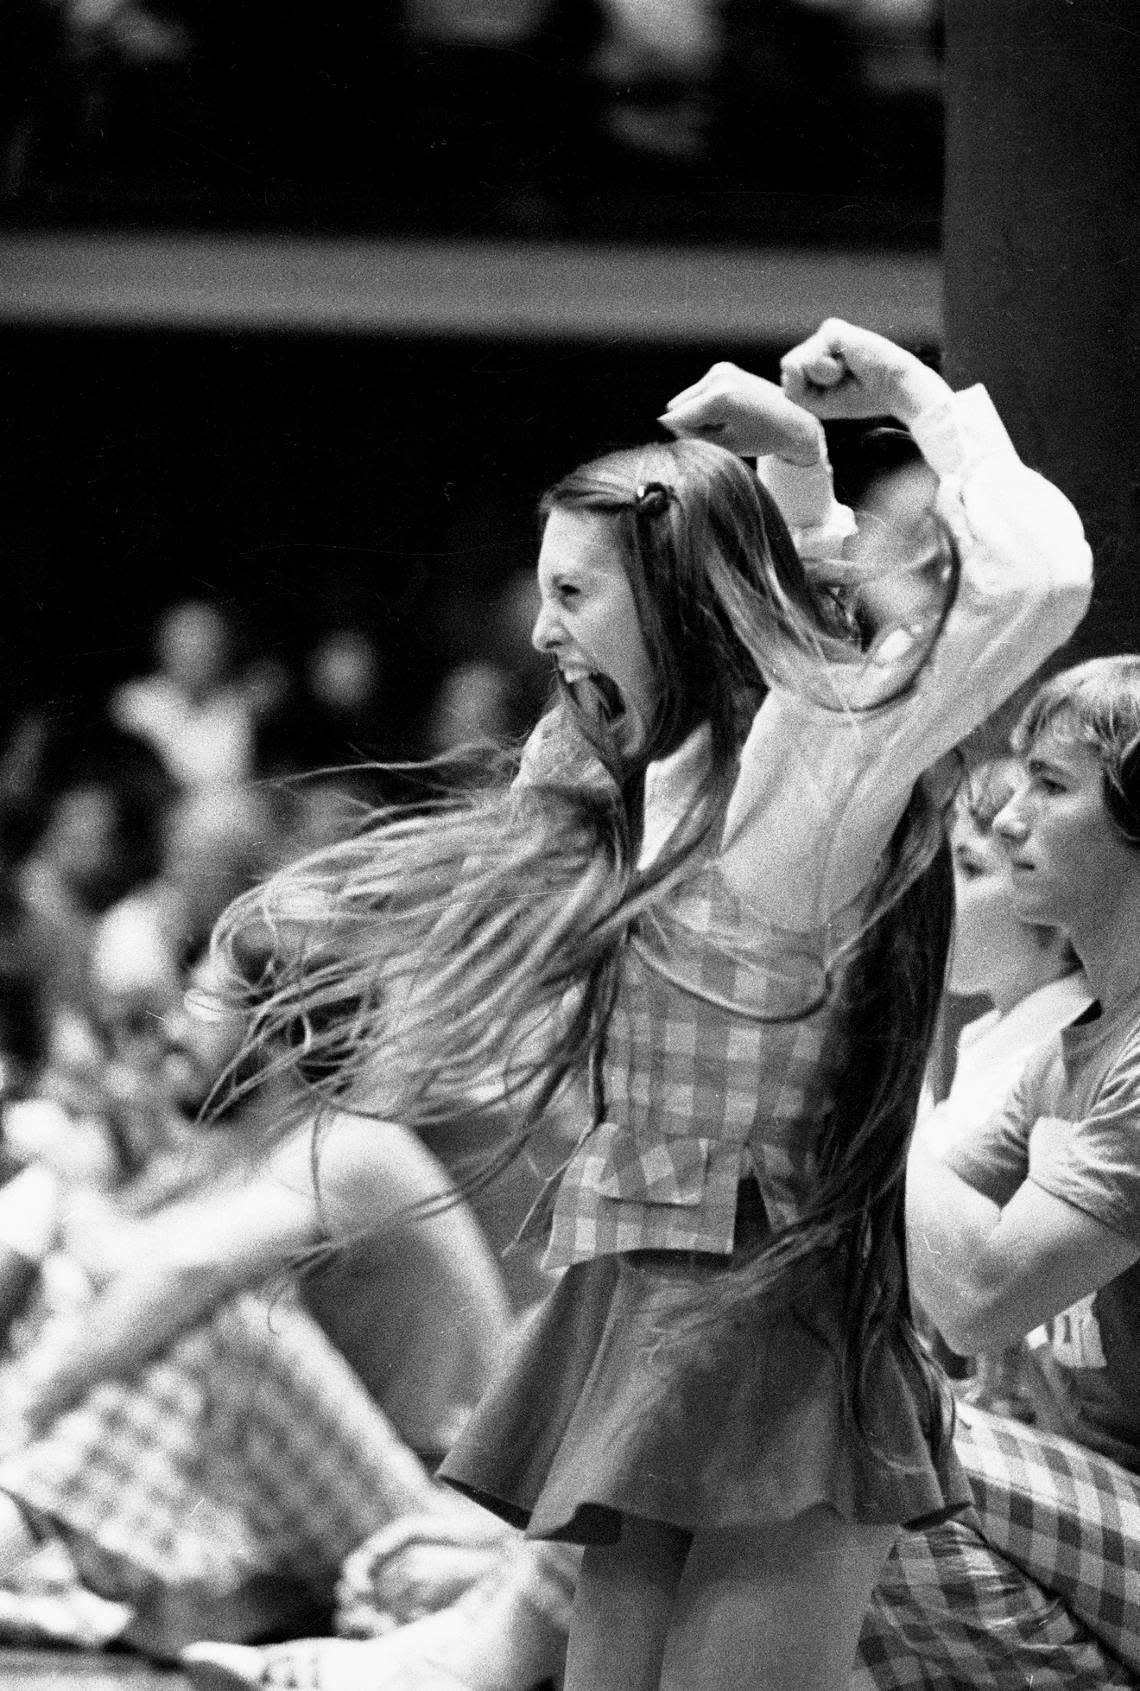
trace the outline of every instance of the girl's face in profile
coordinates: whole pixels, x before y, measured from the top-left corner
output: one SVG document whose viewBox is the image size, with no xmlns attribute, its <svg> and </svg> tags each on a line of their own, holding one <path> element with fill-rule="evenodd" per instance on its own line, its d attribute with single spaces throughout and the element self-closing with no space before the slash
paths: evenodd
<svg viewBox="0 0 1140 1691">
<path fill-rule="evenodd" d="M 647 747 L 656 715 L 660 689 L 648 651 L 634 597 L 609 525 L 602 515 L 556 507 L 547 520 L 538 562 L 540 608 L 531 639 L 537 649 L 554 659 L 563 680 L 586 713 L 612 736 L 624 761 L 632 761 Z"/>
</svg>

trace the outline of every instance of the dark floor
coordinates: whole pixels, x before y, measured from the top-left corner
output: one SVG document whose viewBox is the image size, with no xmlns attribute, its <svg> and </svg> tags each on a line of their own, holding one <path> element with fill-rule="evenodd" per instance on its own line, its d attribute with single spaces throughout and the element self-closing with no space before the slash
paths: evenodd
<svg viewBox="0 0 1140 1691">
<path fill-rule="evenodd" d="M 159 1668 L 133 1655 L 71 1651 L 19 1650 L 0 1648 L 0 1686 L 5 1691 L 82 1691 L 186 1691 L 187 1682 L 179 1672 Z"/>
</svg>

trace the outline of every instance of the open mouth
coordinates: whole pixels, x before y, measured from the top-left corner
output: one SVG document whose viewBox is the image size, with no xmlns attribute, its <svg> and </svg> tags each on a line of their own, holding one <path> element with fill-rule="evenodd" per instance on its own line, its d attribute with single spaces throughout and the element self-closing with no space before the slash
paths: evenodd
<svg viewBox="0 0 1140 1691">
<path fill-rule="evenodd" d="M 625 705 L 620 690 L 611 678 L 599 672 L 563 672 L 563 680 L 580 708 L 596 723 L 613 729 L 625 714 Z"/>
</svg>

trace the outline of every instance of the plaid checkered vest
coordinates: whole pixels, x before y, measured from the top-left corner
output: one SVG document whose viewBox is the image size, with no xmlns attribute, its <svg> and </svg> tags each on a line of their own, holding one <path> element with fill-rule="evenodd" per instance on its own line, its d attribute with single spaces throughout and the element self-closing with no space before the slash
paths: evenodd
<svg viewBox="0 0 1140 1691">
<path fill-rule="evenodd" d="M 842 941 L 836 925 L 806 934 L 763 928 L 710 864 L 628 939 L 616 1002 L 598 1072 L 598 1113 L 565 1167 L 548 1182 L 523 1232 L 532 1238 L 550 1224 L 544 1266 L 554 1269 L 601 1255 L 647 1248 L 727 1254 L 732 1250 L 739 1183 L 750 1171 L 757 1179 L 771 1225 L 785 1225 L 801 1211 L 812 1180 L 818 1131 L 833 1102 L 846 1054 L 843 975 L 828 977 L 827 961 Z"/>
</svg>

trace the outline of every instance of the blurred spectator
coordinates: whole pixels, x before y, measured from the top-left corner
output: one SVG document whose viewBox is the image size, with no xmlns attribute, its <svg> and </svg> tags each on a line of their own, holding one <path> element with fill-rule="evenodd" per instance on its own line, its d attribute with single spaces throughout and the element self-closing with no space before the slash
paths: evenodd
<svg viewBox="0 0 1140 1691">
<path fill-rule="evenodd" d="M 252 752 L 252 722 L 249 702 L 232 678 L 233 640 L 231 627 L 215 605 L 190 600 L 173 607 L 162 616 L 156 631 L 157 672 L 120 686 L 111 700 L 113 720 L 154 747 L 175 780 L 185 788 L 243 780 L 250 772 Z"/>
<path fill-rule="evenodd" d="M 90 968 L 93 988 L 108 1017 L 130 1018 L 163 1011 L 177 995 L 186 961 L 203 950 L 216 919 L 230 902 L 274 866 L 283 845 L 278 820 L 268 795 L 252 788 L 225 787 L 189 793 L 173 806 L 166 827 L 161 873 L 107 910 L 93 932 Z"/>
<path fill-rule="evenodd" d="M 384 728 L 382 709 L 384 678 L 382 657 L 375 642 L 360 629 L 344 628 L 331 631 L 307 654 L 306 677 L 311 707 L 311 768 L 376 757 L 383 742 Z"/>
<path fill-rule="evenodd" d="M 274 660 L 261 660 L 247 676 L 247 691 L 251 685 L 256 719 L 255 762 L 258 774 L 272 779 L 295 774 L 334 770 L 343 789 L 366 797 L 368 782 L 351 780 L 348 770 L 391 755 L 385 656 L 374 638 L 357 627 L 345 626 L 328 631 L 305 655 L 299 677 Z"/>
<path fill-rule="evenodd" d="M 601 0 L 606 28 L 590 68 L 606 92 L 603 122 L 612 138 L 633 150 L 669 159 L 696 160 L 708 154 L 714 74 L 725 53 L 723 10 L 720 0 Z"/>
<path fill-rule="evenodd" d="M 774 218 L 866 239 L 870 199 L 899 228 L 898 194 L 921 204 L 933 240 L 941 175 L 937 0 L 612 0 L 375 0 L 372 6 L 328 12 L 189 6 L 182 0 L 11 0 L 0 19 L 0 192 L 18 201 L 66 197 L 89 212 L 230 217 L 304 227 L 338 218 L 351 227 L 550 235 L 611 233 L 654 241 L 704 233 L 729 239 L 762 235 Z M 796 212 L 796 194 L 807 191 L 823 201 Z M 867 196 L 855 209 L 841 202 L 853 187 Z"/>
<path fill-rule="evenodd" d="M 428 754 L 432 756 L 444 756 L 482 741 L 501 742 L 518 734 L 522 728 L 520 703 L 514 677 L 504 666 L 486 661 L 476 661 L 457 665 L 446 674 L 429 713 L 427 731 Z"/>
<path fill-rule="evenodd" d="M 91 1021 L 75 1008 L 66 1008 L 57 1013 L 48 1029 L 34 1096 L 10 1103 L 5 1112 L 4 1133 L 6 1148 L 19 1166 L 38 1166 L 51 1170 L 55 1178 L 70 1188 L 110 1189 L 121 1172 L 118 1138 L 104 1107 L 108 1101 L 103 1086 L 106 1051 Z"/>
<path fill-rule="evenodd" d="M 32 763 L 8 784 L 0 799 L 15 845 L 12 853 L 13 925 L 34 980 L 38 1012 L 44 1023 L 59 1006 L 86 1002 L 89 955 L 97 924 L 106 910 L 155 873 L 159 862 L 161 830 L 171 788 L 149 749 L 130 737 L 95 723 L 87 729 L 46 734 Z"/>
<path fill-rule="evenodd" d="M 145 1060 L 153 1128 L 145 1157 L 81 1165 L 61 1132 L 24 1135 L 35 1162 L 0 1197 L 0 1277 L 8 1312 L 36 1283 L 35 1301 L 15 1324 L 0 1379 L 0 1564 L 9 1582 L 45 1544 L 73 1559 L 54 1587 L 58 1633 L 96 1642 L 98 1625 L 148 1651 L 167 1655 L 204 1629 L 236 1638 L 313 1622 L 312 1598 L 330 1602 L 338 1563 L 379 1524 L 429 1512 L 459 1525 L 459 1561 L 470 1564 L 468 1506 L 434 1488 L 407 1444 L 436 1461 L 499 1361 L 509 1312 L 497 1266 L 465 1205 L 438 1202 L 451 1188 L 442 1166 L 409 1134 L 387 1123 L 349 1116 L 325 1125 L 317 1168 L 307 1126 L 293 1131 L 255 1172 L 246 1158 L 274 1128 L 295 1072 L 227 1100 L 212 1132 L 190 1132 L 190 1120 L 228 1067 L 242 1039 L 244 1014 L 218 997 L 216 964 L 206 958 L 195 971 L 192 994 L 168 1008 Z M 342 1357 L 278 1289 L 267 1302 L 247 1294 L 333 1232 L 344 1249 L 306 1282 L 308 1302 Z M 88 1043 L 87 1107 L 102 1089 L 106 1115 L 114 1115 L 124 1087 L 107 1079 L 116 1054 Z M 34 1588 L 0 1589 L 0 1629 L 44 1615 Z M 64 1085 L 21 1109 L 25 1117 L 66 1116 Z M 124 1607 L 103 1613 L 84 1607 L 85 1586 Z M 264 990 L 261 954 L 249 966 Z"/>
<path fill-rule="evenodd" d="M 195 969 L 190 992 L 161 1019 L 162 1082 L 151 1094 L 151 1109 L 162 1123 L 144 1172 L 122 1185 L 98 1241 L 93 1222 L 85 1235 L 92 1263 L 101 1258 L 99 1319 L 57 1351 L 50 1377 L 41 1375 L 36 1414 L 50 1418 L 103 1379 L 128 1374 L 206 1316 L 239 1287 L 254 1287 L 311 1257 L 301 1279 L 304 1300 L 407 1442 L 425 1458 L 437 1462 L 498 1363 L 509 1313 L 503 1282 L 485 1239 L 466 1205 L 433 1204 L 426 1215 L 417 1207 L 452 1190 L 444 1168 L 412 1135 L 394 1125 L 363 1117 L 329 1119 L 315 1148 L 309 1122 L 282 1138 L 278 1126 L 288 1100 L 274 1080 L 252 1093 L 232 1094 L 221 1082 L 242 1038 L 242 1016 L 216 999 L 214 963 L 207 958 Z M 218 1109 L 208 1130 L 191 1126 L 207 1099 Z M 312 1254 L 332 1229 L 341 1250 Z"/>
</svg>

